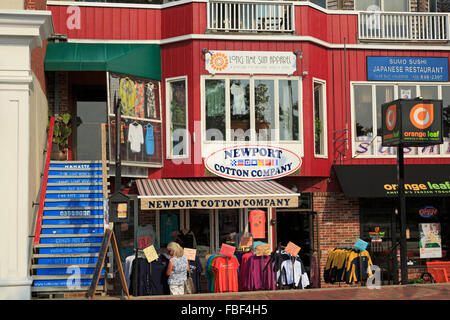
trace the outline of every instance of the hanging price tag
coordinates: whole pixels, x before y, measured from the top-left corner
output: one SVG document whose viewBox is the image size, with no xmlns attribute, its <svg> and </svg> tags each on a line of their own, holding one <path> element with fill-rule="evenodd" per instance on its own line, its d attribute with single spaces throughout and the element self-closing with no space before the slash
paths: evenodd
<svg viewBox="0 0 450 320">
<path fill-rule="evenodd" d="M 271 254 L 271 249 L 270 244 L 266 244 L 262 245 L 258 245 L 255 247 L 256 251 L 255 249 L 256 256 L 267 256 Z"/>
<path fill-rule="evenodd" d="M 300 247 L 291 242 L 288 242 L 287 247 L 286 245 L 285 251 L 292 255 L 294 257 L 296 257 L 301 249 Z"/>
<path fill-rule="evenodd" d="M 226 244 L 222 244 L 219 255 L 223 255 L 228 257 L 232 257 L 234 254 L 236 248 L 233 246 L 231 246 Z"/>
<path fill-rule="evenodd" d="M 194 261 L 195 261 L 196 255 L 196 249 L 186 248 L 184 248 L 184 256 L 186 256 L 187 260 Z"/>
<path fill-rule="evenodd" d="M 151 263 L 153 261 L 158 259 L 158 255 L 153 245 L 152 245 L 144 249 L 143 250 L 143 251 L 146 257 L 148 262 Z"/>
<path fill-rule="evenodd" d="M 252 237 L 248 236 L 244 236 L 240 238 L 240 243 L 239 247 L 248 247 L 252 246 L 253 242 L 253 241 Z"/>
</svg>

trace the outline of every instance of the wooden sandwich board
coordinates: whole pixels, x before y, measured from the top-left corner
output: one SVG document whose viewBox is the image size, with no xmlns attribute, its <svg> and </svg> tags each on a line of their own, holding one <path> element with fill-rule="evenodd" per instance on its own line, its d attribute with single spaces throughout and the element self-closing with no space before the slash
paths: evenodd
<svg viewBox="0 0 450 320">
<path fill-rule="evenodd" d="M 102 268 L 104 264 L 106 256 L 107 250 L 110 244 L 112 245 L 114 256 L 118 266 L 119 274 L 123 291 L 125 292 L 128 298 L 130 298 L 124 274 L 116 240 L 114 233 L 114 231 L 110 229 L 106 229 L 105 231 L 100 250 L 90 287 L 86 295 L 89 298 L 93 299 L 99 280 Z"/>
</svg>

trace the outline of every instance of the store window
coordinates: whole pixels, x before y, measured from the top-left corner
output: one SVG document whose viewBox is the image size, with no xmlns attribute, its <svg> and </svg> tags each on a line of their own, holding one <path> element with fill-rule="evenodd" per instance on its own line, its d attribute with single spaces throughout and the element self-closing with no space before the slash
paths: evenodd
<svg viewBox="0 0 450 320">
<path fill-rule="evenodd" d="M 450 86 L 443 84 L 416 83 L 412 84 L 408 83 L 401 84 L 385 83 L 355 82 L 352 86 L 352 124 L 353 130 L 352 134 L 354 155 L 356 157 L 363 157 L 367 156 L 374 157 L 394 157 L 396 153 L 395 147 L 382 147 L 381 130 L 382 121 L 381 116 L 381 104 L 398 99 L 410 99 L 418 97 L 422 97 L 425 99 L 443 99 L 443 121 L 444 143 L 441 145 L 422 147 L 409 147 L 404 149 L 405 157 L 422 157 L 426 156 L 435 157 L 450 157 Z"/>
<path fill-rule="evenodd" d="M 225 243 L 226 244 L 234 246 L 237 246 L 236 241 L 237 235 L 239 232 L 239 217 L 240 209 L 225 209 L 221 210 L 216 210 L 216 219 L 218 222 L 217 226 L 218 228 L 217 232 L 218 236 L 218 250 L 220 250 L 221 245 Z"/>
<path fill-rule="evenodd" d="M 327 156 L 326 141 L 327 134 L 326 113 L 326 86 L 324 81 L 314 80 L 313 83 L 313 101 L 314 133 L 314 148 L 316 156 Z"/>
<path fill-rule="evenodd" d="M 203 77 L 204 99 L 204 136 L 206 141 L 300 141 L 299 117 L 300 93 L 299 78 L 292 77 L 288 78 L 274 78 L 242 76 L 216 76 L 207 76 Z"/>
<path fill-rule="evenodd" d="M 407 249 L 408 267 L 412 268 L 417 267 L 425 267 L 425 263 L 432 255 L 436 255 L 436 260 L 450 260 L 449 245 L 449 218 L 447 212 L 450 202 L 447 198 L 423 197 L 421 198 L 408 198 L 406 205 L 406 227 Z M 369 249 L 373 258 L 373 263 L 383 268 L 388 268 L 391 262 L 389 252 L 393 246 L 392 240 L 393 230 L 393 213 L 395 216 L 395 232 L 397 243 L 400 239 L 400 222 L 399 213 L 395 214 L 398 203 L 398 199 L 361 199 L 360 204 L 361 238 L 369 243 Z M 430 230 L 435 231 L 433 236 L 427 237 L 422 230 Z"/>
<path fill-rule="evenodd" d="M 160 228 L 159 232 L 160 238 L 160 243 L 161 247 L 166 247 L 170 242 L 175 241 L 176 234 L 180 229 L 180 214 L 179 210 L 161 210 L 160 213 Z"/>
<path fill-rule="evenodd" d="M 168 149 L 168 158 L 186 158 L 188 155 L 188 113 L 187 90 L 187 77 L 182 77 L 180 78 L 172 78 L 166 80 L 166 106 L 168 123 L 167 127 L 168 133 L 167 135 L 168 139 L 167 143 Z"/>
</svg>

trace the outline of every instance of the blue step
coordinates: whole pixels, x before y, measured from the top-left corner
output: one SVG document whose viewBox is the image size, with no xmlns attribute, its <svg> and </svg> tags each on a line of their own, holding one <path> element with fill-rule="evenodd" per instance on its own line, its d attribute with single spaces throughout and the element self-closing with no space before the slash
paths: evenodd
<svg viewBox="0 0 450 320">
<path fill-rule="evenodd" d="M 47 186 L 47 191 L 100 191 L 102 190 L 102 186 L 100 185 L 79 185 L 71 186 L 73 185 L 70 185 L 66 186 Z"/>
<path fill-rule="evenodd" d="M 101 193 L 47 193 L 45 199 L 90 199 L 103 198 L 103 194 Z"/>
<path fill-rule="evenodd" d="M 97 219 L 47 219 L 43 220 L 42 226 L 43 225 L 72 225 L 81 224 L 79 225 L 86 224 L 103 224 L 103 219 L 99 218 L 95 218 Z"/>
<path fill-rule="evenodd" d="M 39 250 L 39 254 L 68 254 L 87 253 L 97 253 L 100 251 L 100 247 L 72 247 L 62 248 L 56 247 L 54 248 L 40 248 Z"/>
<path fill-rule="evenodd" d="M 103 210 L 87 209 L 83 210 L 83 209 L 79 210 L 44 210 L 44 216 L 66 217 L 69 216 L 78 217 L 82 216 L 99 215 L 103 215 Z"/>
<path fill-rule="evenodd" d="M 32 283 L 34 287 L 66 287 L 68 281 L 66 280 L 36 280 Z M 80 286 L 90 286 L 92 279 L 80 279 Z M 98 285 L 103 285 L 104 283 L 104 279 L 100 279 L 98 283 Z M 70 283 L 74 284 L 74 280 L 73 279 L 69 281 Z"/>
<path fill-rule="evenodd" d="M 49 172 L 49 177 L 52 176 L 96 176 L 94 175 L 100 176 L 102 175 L 102 171 L 94 170 L 86 170 L 74 171 L 56 170 L 52 170 L 50 171 Z"/>
<path fill-rule="evenodd" d="M 55 202 L 47 202 L 45 203 L 45 207 L 81 207 L 79 208 L 86 207 L 98 207 L 103 206 L 103 202 L 95 201 L 88 201 L 90 202 L 84 201 L 59 201 Z"/>
<path fill-rule="evenodd" d="M 103 164 L 99 163 L 84 163 L 80 164 L 74 163 L 50 163 L 50 168 L 54 168 L 73 169 L 78 169 L 97 168 L 101 168 Z"/>
<path fill-rule="evenodd" d="M 66 237 L 46 238 L 40 238 L 40 243 L 43 244 L 67 244 L 88 243 L 101 243 L 103 239 L 103 234 L 101 237 L 99 234 L 99 237 Z"/>
<path fill-rule="evenodd" d="M 96 263 L 98 259 L 97 257 L 56 257 L 54 258 L 38 258 L 37 260 L 38 264 L 43 264 L 48 265 L 53 264 L 57 265 L 62 264 L 96 264 Z"/>
<path fill-rule="evenodd" d="M 67 177 L 68 178 L 53 178 L 49 177 L 48 180 L 48 184 L 56 183 L 61 184 L 79 184 L 84 183 L 82 184 L 91 183 L 102 183 L 102 178 L 74 178 L 76 177 L 71 178 Z"/>
<path fill-rule="evenodd" d="M 92 228 L 42 228 L 42 230 L 41 234 L 87 234 L 94 233 L 103 236 L 104 230 L 103 228 L 94 228 L 90 227 Z"/>
<path fill-rule="evenodd" d="M 36 275 L 69 275 L 74 274 L 74 273 L 73 269 L 69 271 L 65 268 L 43 268 L 41 269 L 36 269 Z M 82 275 L 86 275 L 93 274 L 95 269 L 96 268 L 79 268 L 79 274 Z M 105 275 L 105 271 L 102 267 L 101 274 L 101 275 Z"/>
</svg>

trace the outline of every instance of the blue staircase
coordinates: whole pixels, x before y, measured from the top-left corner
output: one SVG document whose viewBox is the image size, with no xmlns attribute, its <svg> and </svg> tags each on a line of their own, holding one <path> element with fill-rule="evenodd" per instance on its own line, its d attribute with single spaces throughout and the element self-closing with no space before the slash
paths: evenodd
<svg viewBox="0 0 450 320">
<path fill-rule="evenodd" d="M 33 250 L 32 273 L 33 280 L 32 291 L 34 295 L 53 294 L 72 292 L 87 292 L 93 275 L 104 232 L 103 191 L 103 174 L 101 161 L 51 161 L 49 169 L 42 224 L 39 244 L 34 246 Z M 103 268 L 97 288 L 98 292 L 104 291 L 105 281 L 105 272 Z"/>
</svg>

